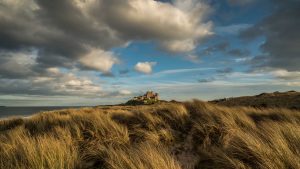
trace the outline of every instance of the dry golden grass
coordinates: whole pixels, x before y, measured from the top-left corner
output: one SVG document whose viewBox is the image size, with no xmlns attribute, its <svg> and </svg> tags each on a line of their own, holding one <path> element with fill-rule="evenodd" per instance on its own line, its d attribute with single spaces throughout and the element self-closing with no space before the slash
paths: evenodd
<svg viewBox="0 0 300 169">
<path fill-rule="evenodd" d="M 26 169 L 30 168 L 37 169 L 78 169 L 97 168 L 120 169 L 176 169 L 187 168 L 204 169 L 227 168 L 231 169 L 240 168 L 248 169 L 252 168 L 265 169 L 300 169 L 300 112 L 286 109 L 259 109 L 243 107 L 231 107 L 219 106 L 199 101 L 183 103 L 167 103 L 145 106 L 102 106 L 95 108 L 72 109 L 41 113 L 28 118 L 14 118 L 0 121 L 0 169 Z"/>
<path fill-rule="evenodd" d="M 254 96 L 246 96 L 230 98 L 217 100 L 211 101 L 214 103 L 231 107 L 234 106 L 248 106 L 260 108 L 260 107 L 265 108 L 283 108 L 281 107 L 292 109 L 300 110 L 300 103 L 299 105 L 300 99 L 300 92 L 293 91 L 290 91 L 286 92 L 282 92 L 266 93 L 262 93 L 258 95 Z"/>
</svg>

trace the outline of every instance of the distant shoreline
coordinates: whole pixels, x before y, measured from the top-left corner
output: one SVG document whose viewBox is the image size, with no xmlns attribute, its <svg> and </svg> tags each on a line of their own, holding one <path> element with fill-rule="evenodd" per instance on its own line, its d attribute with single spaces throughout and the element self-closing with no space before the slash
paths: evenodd
<svg viewBox="0 0 300 169">
<path fill-rule="evenodd" d="M 21 118 L 25 117 L 26 118 L 31 116 L 35 114 L 47 111 L 52 111 L 66 109 L 77 109 L 85 107 L 94 107 L 92 106 L 39 106 L 33 107 L 35 106 L 21 107 L 14 107 L 4 106 L 0 106 L 0 120 L 1 120 L 14 117 Z"/>
</svg>

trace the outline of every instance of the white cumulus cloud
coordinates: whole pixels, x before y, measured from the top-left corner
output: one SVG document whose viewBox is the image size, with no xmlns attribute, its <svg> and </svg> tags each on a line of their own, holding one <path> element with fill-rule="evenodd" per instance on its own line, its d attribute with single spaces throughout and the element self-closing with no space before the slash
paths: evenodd
<svg viewBox="0 0 300 169">
<path fill-rule="evenodd" d="M 113 65 L 119 62 L 118 58 L 111 52 L 104 51 L 100 49 L 93 49 L 86 55 L 81 58 L 80 57 L 80 62 L 82 65 L 84 67 L 88 69 L 101 71 L 102 72 L 109 72 Z"/>
<path fill-rule="evenodd" d="M 142 72 L 140 73 L 148 74 L 152 73 L 152 67 L 156 65 L 158 63 L 154 62 L 139 62 L 134 66 L 136 67 L 134 67 L 137 72 Z"/>
<path fill-rule="evenodd" d="M 201 41 L 208 36 L 212 34 L 212 22 L 205 21 L 206 16 L 211 12 L 210 7 L 201 0 L 176 0 L 171 3 L 167 3 L 153 0 L 125 0 L 120 3 L 118 0 L 104 0 L 99 4 L 100 8 L 103 13 L 100 17 L 104 23 L 105 23 L 121 37 L 123 37 L 128 40 L 136 39 L 147 40 L 157 40 L 165 50 L 173 52 L 187 52 L 192 50 L 196 47 L 197 43 Z M 97 7 L 94 9 L 100 11 Z"/>
</svg>

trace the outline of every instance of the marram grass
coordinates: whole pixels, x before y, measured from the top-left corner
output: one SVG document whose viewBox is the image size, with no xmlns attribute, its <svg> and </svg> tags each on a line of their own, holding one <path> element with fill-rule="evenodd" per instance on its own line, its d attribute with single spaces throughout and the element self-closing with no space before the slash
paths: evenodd
<svg viewBox="0 0 300 169">
<path fill-rule="evenodd" d="M 300 112 L 286 109 L 259 109 L 243 107 L 236 107 L 230 108 L 197 101 L 182 103 L 166 103 L 144 106 L 103 106 L 95 108 L 71 109 L 41 113 L 28 118 L 14 118 L 0 121 L 0 169 L 87 169 L 91 168 L 118 169 L 179 169 L 184 168 L 189 169 L 252 169 L 300 169 Z"/>
</svg>

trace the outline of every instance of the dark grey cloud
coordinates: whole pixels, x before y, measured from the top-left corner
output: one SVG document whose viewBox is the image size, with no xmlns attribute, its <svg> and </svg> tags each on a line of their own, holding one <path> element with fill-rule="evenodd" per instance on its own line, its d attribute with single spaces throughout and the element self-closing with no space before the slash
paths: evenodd
<svg viewBox="0 0 300 169">
<path fill-rule="evenodd" d="M 90 50 L 89 48 L 98 46 L 104 49 L 107 49 L 116 45 L 120 45 L 124 43 L 123 40 L 113 37 L 109 31 L 92 23 L 96 22 L 84 14 L 83 11 L 74 5 L 73 1 L 66 0 L 62 1 L 37 1 L 26 0 L 22 2 L 14 0 L 10 2 L 2 2 L 0 6 L 0 49 L 17 51 L 29 48 L 36 48 L 38 51 L 38 56 L 36 60 L 42 67 L 74 67 L 76 61 Z"/>
<path fill-rule="evenodd" d="M 7 79 L 18 79 L 22 80 L 26 79 L 44 77 L 50 77 L 57 76 L 49 71 L 50 70 L 54 70 L 59 71 L 58 68 L 48 68 L 47 66 L 43 67 L 43 65 L 36 62 L 36 57 L 34 50 L 23 50 L 16 52 L 0 51 L 0 78 Z"/>
<path fill-rule="evenodd" d="M 257 0 L 227 0 L 227 2 L 231 5 L 241 5 L 239 6 L 248 5 L 253 3 Z"/>
<path fill-rule="evenodd" d="M 269 62 L 270 57 L 267 55 L 259 55 L 257 56 L 256 56 L 253 58 L 247 61 L 247 64 L 251 65 L 251 70 L 249 71 L 255 71 L 257 69 L 261 69 L 261 68 L 269 66 L 267 63 Z"/>
<path fill-rule="evenodd" d="M 300 18 L 300 5 L 299 0 L 283 0 L 285 1 L 274 0 L 277 6 L 275 10 L 271 15 L 267 17 L 257 24 L 243 32 L 242 31 L 241 37 L 250 40 L 259 36 L 265 36 L 266 40 L 261 46 L 261 49 L 264 53 L 264 57 L 258 56 L 254 58 L 254 62 L 260 61 L 264 60 L 264 63 L 258 63 L 262 66 L 266 66 L 276 68 L 280 68 L 285 69 L 289 71 L 299 71 L 300 69 L 299 62 L 300 64 Z"/>
<path fill-rule="evenodd" d="M 103 76 L 113 76 L 110 69 L 121 61 L 110 50 L 115 47 L 122 47 L 128 45 L 131 41 L 138 40 L 155 41 L 166 50 L 174 52 L 189 52 L 195 49 L 199 42 L 211 34 L 212 23 L 206 20 L 206 16 L 209 11 L 209 7 L 201 1 L 187 0 L 181 0 L 166 3 L 149 0 L 124 1 L 114 0 L 42 0 L 0 0 L 0 94 L 56 95 L 78 95 L 90 97 L 95 96 L 111 96 L 110 92 L 103 92 L 102 88 L 94 82 L 85 77 L 77 77 L 81 74 L 76 75 L 76 71 L 83 73 L 87 71 L 98 71 Z M 124 89 L 121 94 L 129 94 Z M 125 75 L 127 71 L 119 73 Z M 178 19 L 169 19 L 173 17 Z"/>
<path fill-rule="evenodd" d="M 219 43 L 214 46 L 214 49 L 217 50 L 222 51 L 226 51 L 230 45 L 228 41 L 224 41 L 224 42 Z"/>
<path fill-rule="evenodd" d="M 11 1 L 0 1 L 0 50 L 17 51 L 34 48 L 38 51 L 36 61 L 39 66 L 45 68 L 49 67 L 82 68 L 86 68 L 86 65 L 82 66 L 78 61 L 92 50 L 98 49 L 103 50 L 108 50 L 114 47 L 125 45 L 130 41 L 135 40 L 154 40 L 159 42 L 171 51 L 186 51 L 193 50 L 198 41 L 210 34 L 211 23 L 201 22 L 210 8 L 201 2 L 193 1 L 193 5 L 187 6 L 179 1 L 175 3 L 164 3 L 160 2 L 139 0 L 134 2 L 130 1 L 104 0 L 97 1 L 65 0 L 55 0 L 51 1 L 37 0 L 11 0 Z M 177 17 L 177 20 L 170 19 L 170 16 Z M 98 71 L 102 69 L 92 67 Z"/>
<path fill-rule="evenodd" d="M 13 54 L 9 53 L 1 54 L 1 51 L 0 54 L 3 57 L 0 57 L 0 78 L 13 78 L 11 79 L 26 78 L 32 76 L 36 72 L 32 71 L 32 63 L 29 63 L 31 62 L 27 60 L 26 56 L 23 55 L 19 53 L 20 56 L 13 56 Z"/>
</svg>

